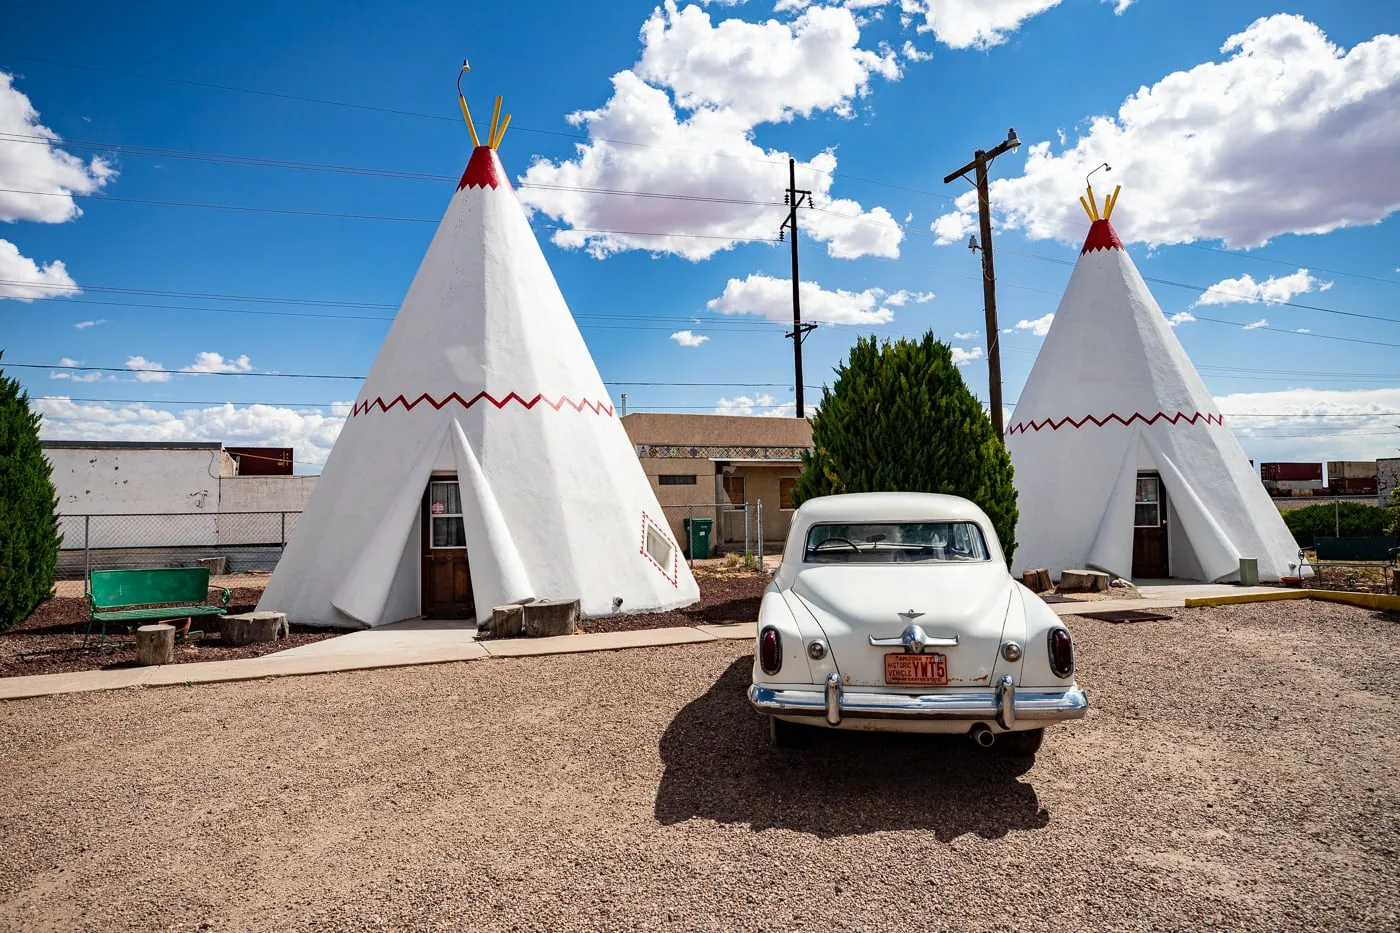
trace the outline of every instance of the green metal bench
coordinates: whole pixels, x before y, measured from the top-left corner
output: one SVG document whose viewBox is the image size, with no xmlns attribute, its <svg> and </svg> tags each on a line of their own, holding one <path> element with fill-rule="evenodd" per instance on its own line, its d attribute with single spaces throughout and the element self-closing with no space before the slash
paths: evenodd
<svg viewBox="0 0 1400 933">
<path fill-rule="evenodd" d="M 1338 567 L 1385 568 L 1395 564 L 1400 546 L 1396 536 L 1380 536 L 1352 537 L 1319 537 L 1315 539 L 1315 558 L 1310 562 L 1315 572 L 1320 576 L 1324 566 Z M 1300 565 L 1304 562 L 1300 551 Z"/>
<path fill-rule="evenodd" d="M 226 587 L 210 587 L 208 567 L 92 571 L 89 588 L 90 616 L 84 640 L 85 646 L 94 622 L 101 623 L 102 642 L 105 642 L 107 623 L 152 622 L 206 616 L 220 616 L 226 613 L 231 593 Z M 210 589 L 222 590 L 222 602 L 217 606 L 207 604 Z"/>
</svg>

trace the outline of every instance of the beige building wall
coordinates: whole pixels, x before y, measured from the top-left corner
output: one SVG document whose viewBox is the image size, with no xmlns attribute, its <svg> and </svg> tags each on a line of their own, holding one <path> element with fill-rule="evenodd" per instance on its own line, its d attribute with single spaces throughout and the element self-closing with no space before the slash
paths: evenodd
<svg viewBox="0 0 1400 933">
<path fill-rule="evenodd" d="M 794 479 L 801 471 L 800 455 L 811 446 L 811 428 L 806 420 L 791 418 L 655 413 L 634 413 L 621 419 L 678 541 L 685 543 L 684 518 L 710 518 L 715 522 L 712 549 L 722 551 L 743 550 L 745 538 L 744 502 L 763 504 L 763 542 L 766 552 L 781 550 L 793 512 L 782 508 L 782 481 Z M 751 547 L 758 541 L 757 507 L 750 505 L 749 528 Z M 742 494 L 733 483 L 726 493 L 724 476 L 742 480 Z M 721 507 L 732 499 L 735 510 Z"/>
</svg>

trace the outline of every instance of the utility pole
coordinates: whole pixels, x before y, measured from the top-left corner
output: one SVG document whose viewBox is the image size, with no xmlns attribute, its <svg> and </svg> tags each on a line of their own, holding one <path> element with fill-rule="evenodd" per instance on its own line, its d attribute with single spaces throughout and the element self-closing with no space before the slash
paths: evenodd
<svg viewBox="0 0 1400 933">
<path fill-rule="evenodd" d="M 818 325 L 810 323 L 805 325 L 801 321 L 800 302 L 798 248 L 798 230 L 797 209 L 802 206 L 811 206 L 811 191 L 796 189 L 795 168 L 795 159 L 789 158 L 790 180 L 784 202 L 789 208 L 788 218 L 780 227 L 780 241 L 786 232 L 791 232 L 791 257 L 794 330 L 784 336 L 794 339 L 795 397 L 795 417 L 805 419 L 804 393 L 802 361 L 802 345 L 806 335 Z"/>
<path fill-rule="evenodd" d="M 996 306 L 992 236 L 988 184 L 988 167 L 997 156 L 1019 148 L 1020 142 L 1013 129 L 1009 130 L 1007 139 L 990 151 L 976 150 L 972 161 L 944 178 L 944 183 L 948 184 L 960 177 L 965 179 L 968 172 L 973 170 L 977 188 L 983 274 L 985 324 L 987 335 L 987 353 L 989 376 L 989 402 L 991 418 L 998 439 L 1004 441 L 1004 426 L 998 320 Z M 976 236 L 969 240 L 969 246 L 974 252 L 980 247 Z"/>
</svg>

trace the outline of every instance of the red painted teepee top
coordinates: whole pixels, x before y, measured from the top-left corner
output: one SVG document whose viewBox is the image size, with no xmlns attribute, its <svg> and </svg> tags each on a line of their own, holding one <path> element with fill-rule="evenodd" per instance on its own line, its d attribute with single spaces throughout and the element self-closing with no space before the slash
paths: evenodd
<svg viewBox="0 0 1400 933">
<path fill-rule="evenodd" d="M 1093 221 L 1081 252 L 1081 255 L 1101 249 L 1124 249 L 1123 244 L 1109 220 L 1105 218 Z"/>
<path fill-rule="evenodd" d="M 465 188 L 496 188 L 502 186 L 510 188 L 508 179 L 494 149 L 486 145 L 478 145 L 473 151 L 463 175 L 459 183 L 458 190 Z"/>
</svg>

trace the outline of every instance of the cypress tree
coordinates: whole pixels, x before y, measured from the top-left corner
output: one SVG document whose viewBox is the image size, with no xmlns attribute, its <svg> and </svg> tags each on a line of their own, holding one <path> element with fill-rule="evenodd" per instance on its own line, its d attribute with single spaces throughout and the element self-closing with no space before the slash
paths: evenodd
<svg viewBox="0 0 1400 933">
<path fill-rule="evenodd" d="M 52 595 L 61 536 L 58 531 L 57 498 L 51 479 L 51 466 L 43 454 L 39 440 L 40 415 L 31 411 L 28 397 L 18 382 L 0 372 L 0 633 L 27 618 L 37 606 Z"/>
<path fill-rule="evenodd" d="M 803 456 L 804 471 L 797 480 L 796 501 L 824 495 L 876 491 L 909 491 L 951 494 L 970 499 L 988 513 L 1009 565 L 1016 547 L 1017 502 L 1009 453 L 997 437 L 984 407 L 966 386 L 948 345 L 935 339 L 931 332 L 918 341 L 877 342 L 874 338 L 861 338 L 838 370 L 835 385 L 824 388 L 819 410 L 811 419 L 814 449 Z"/>
</svg>

